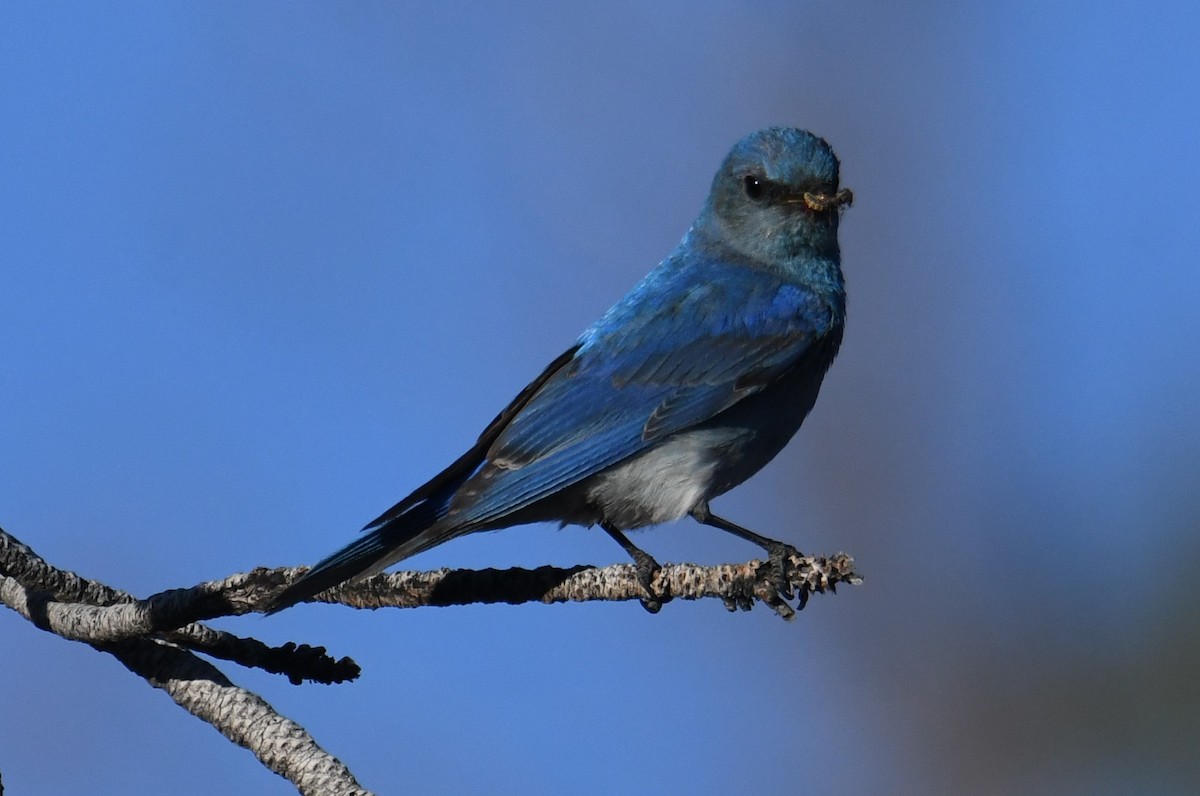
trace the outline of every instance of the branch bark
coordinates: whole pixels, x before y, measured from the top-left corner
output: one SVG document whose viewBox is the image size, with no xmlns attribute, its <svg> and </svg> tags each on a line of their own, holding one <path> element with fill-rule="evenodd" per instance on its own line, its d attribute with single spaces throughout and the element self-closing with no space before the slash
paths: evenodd
<svg viewBox="0 0 1200 796">
<path fill-rule="evenodd" d="M 307 568 L 258 569 L 188 588 L 163 591 L 144 600 L 45 563 L 32 549 L 0 529 L 0 601 L 44 630 L 109 653 L 187 710 L 254 754 L 267 767 L 290 780 L 303 794 L 367 794 L 344 765 L 322 749 L 301 726 L 282 716 L 258 696 L 233 684 L 213 665 L 197 657 L 194 652 L 287 676 L 291 682 L 339 683 L 357 678 L 360 669 L 351 658 L 332 659 L 322 647 L 291 643 L 276 647 L 205 626 L 203 620 L 258 611 Z M 477 603 L 506 603 L 647 600 L 660 604 L 675 599 L 720 598 L 729 610 L 748 610 L 759 601 L 790 621 L 813 593 L 835 592 L 838 583 L 860 584 L 851 557 L 839 553 L 831 557 L 792 555 L 778 567 L 759 561 L 711 566 L 687 564 L 663 565 L 652 584 L 653 595 L 646 594 L 632 565 L 556 567 L 388 573 L 341 585 L 315 596 L 312 600 L 360 608 L 443 606 Z"/>
<path fill-rule="evenodd" d="M 213 666 L 176 645 L 156 639 L 136 639 L 95 647 L 111 653 L 126 667 L 169 695 L 171 699 L 193 715 L 210 724 L 233 742 L 250 750 L 269 769 L 291 781 L 301 794 L 324 795 L 366 796 L 370 793 L 358 783 L 345 765 L 321 748 L 302 726 L 279 714 L 261 697 L 235 685 Z"/>
<path fill-rule="evenodd" d="M 344 764 L 322 749 L 302 726 L 277 713 L 272 706 L 253 693 L 234 685 L 217 668 L 193 654 L 184 644 L 205 648 L 209 653 L 227 643 L 254 644 L 269 650 L 261 641 L 242 639 L 200 626 L 186 625 L 178 632 L 118 640 L 88 640 L 80 629 L 94 624 L 96 612 L 112 611 L 120 617 L 134 597 L 47 564 L 30 549 L 0 528 L 0 600 L 40 628 L 57 634 L 56 625 L 64 625 L 74 633 L 63 636 L 84 642 L 117 658 L 123 665 L 172 698 L 179 705 L 255 755 L 266 767 L 291 781 L 303 795 L 324 796 L 331 794 L 350 796 L 368 795 Z M 64 604 L 62 598 L 85 597 L 102 605 Z M 78 622 L 70 617 L 76 610 L 87 619 Z"/>
</svg>

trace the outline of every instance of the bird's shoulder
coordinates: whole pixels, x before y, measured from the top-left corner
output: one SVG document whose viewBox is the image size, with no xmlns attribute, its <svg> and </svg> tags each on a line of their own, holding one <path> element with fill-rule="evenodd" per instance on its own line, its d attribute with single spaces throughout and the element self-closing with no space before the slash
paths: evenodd
<svg viewBox="0 0 1200 796">
<path fill-rule="evenodd" d="M 572 372 L 613 369 L 616 377 L 642 359 L 685 358 L 691 356 L 718 357 L 724 347 L 758 349 L 772 338 L 820 337 L 839 323 L 844 312 L 844 292 L 826 287 L 826 280 L 811 285 L 797 269 L 775 267 L 743 259 L 686 251 L 673 254 L 580 336 Z M 736 349 L 726 352 L 737 357 Z"/>
<path fill-rule="evenodd" d="M 671 258 L 650 274 L 581 336 L 572 356 L 539 384 L 517 411 L 508 415 L 489 449 L 487 459 L 497 466 L 515 469 L 599 435 L 616 434 L 628 445 L 640 445 L 704 420 L 768 384 L 792 366 L 815 339 L 825 334 L 834 322 L 835 310 L 818 292 L 770 270 L 714 258 Z"/>
</svg>

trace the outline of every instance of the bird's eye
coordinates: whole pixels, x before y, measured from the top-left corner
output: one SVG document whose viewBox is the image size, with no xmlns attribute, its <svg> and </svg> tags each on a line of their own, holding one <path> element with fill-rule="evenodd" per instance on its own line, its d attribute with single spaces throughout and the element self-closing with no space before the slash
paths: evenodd
<svg viewBox="0 0 1200 796">
<path fill-rule="evenodd" d="M 753 175 L 747 175 L 744 179 L 744 190 L 747 197 L 754 202 L 762 202 L 767 196 L 767 181 Z"/>
</svg>

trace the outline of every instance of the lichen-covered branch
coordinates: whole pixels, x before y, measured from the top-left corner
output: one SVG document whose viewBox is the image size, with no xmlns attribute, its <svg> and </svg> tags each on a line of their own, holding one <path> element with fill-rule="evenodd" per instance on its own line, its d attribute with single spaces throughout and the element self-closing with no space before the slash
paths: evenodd
<svg viewBox="0 0 1200 796">
<path fill-rule="evenodd" d="M 336 794 L 369 796 L 344 764 L 321 748 L 302 726 L 280 715 L 259 696 L 233 684 L 216 668 L 182 648 L 167 642 L 153 639 L 137 639 L 95 646 L 112 654 L 128 668 L 162 690 L 188 712 L 209 723 L 233 742 L 251 751 L 266 767 L 295 784 L 300 793 L 321 796 Z"/>
<path fill-rule="evenodd" d="M 103 612 L 110 612 L 117 622 L 139 603 L 115 602 L 133 598 L 49 565 L 8 534 L 0 530 L 0 601 L 44 630 L 86 643 L 117 658 L 128 668 L 162 690 L 187 711 L 210 724 L 228 738 L 252 752 L 269 769 L 289 779 L 304 794 L 367 794 L 344 765 L 322 749 L 301 726 L 282 716 L 260 697 L 233 684 L 216 668 L 171 639 L 177 633 L 114 640 Z M 184 639 L 193 646 L 217 649 L 234 637 L 196 625 Z M 62 603 L 58 598 L 68 596 L 86 596 L 109 605 L 97 606 Z M 255 640 L 236 639 L 243 644 L 252 643 L 267 653 L 272 649 Z M 37 590 L 18 579 L 17 574 L 24 581 L 49 587 L 57 593 Z M 90 628 L 97 638 L 88 638 Z"/>
<path fill-rule="evenodd" d="M 440 570 L 429 572 L 403 572 L 379 575 L 356 583 L 345 584 L 317 595 L 314 600 L 362 608 L 440 606 L 486 603 L 613 601 L 641 600 L 647 596 L 639 582 L 633 565 L 622 564 L 600 568 L 581 566 L 569 568 L 543 567 L 535 569 Z M 755 559 L 746 563 L 706 566 L 691 564 L 663 564 L 653 585 L 657 600 L 720 598 L 730 610 L 749 609 L 756 600 L 767 604 L 787 620 L 796 614 L 786 600 L 796 599 L 801 609 L 811 594 L 835 591 L 838 583 L 861 583 L 849 555 L 839 554 L 829 557 L 799 556 L 786 561 L 783 589 L 770 566 Z"/>
<path fill-rule="evenodd" d="M 73 640 L 100 643 L 155 634 L 198 652 L 246 666 L 284 675 L 295 685 L 307 680 L 330 685 L 358 678 L 361 670 L 351 658 L 333 659 L 322 647 L 291 643 L 276 647 L 200 624 L 198 620 L 248 612 L 253 604 L 238 599 L 238 583 L 249 580 L 256 584 L 270 580 L 268 569 L 224 579 L 222 593 L 215 594 L 203 584 L 193 589 L 167 591 L 143 601 L 126 592 L 49 565 L 30 548 L 0 528 L 0 573 L 16 583 L 5 586 L 0 582 L 0 599 L 42 629 Z M 10 591 L 13 584 L 23 587 L 19 592 Z M 6 587 L 11 598 L 3 598 Z"/>
<path fill-rule="evenodd" d="M 647 597 L 632 565 L 622 564 L 599 568 L 586 566 L 468 570 L 388 573 L 341 585 L 316 595 L 312 601 L 340 604 L 358 608 L 445 606 L 478 603 L 545 603 L 640 600 Z M 92 642 L 107 642 L 171 630 L 177 626 L 194 627 L 199 620 L 250 613 L 267 604 L 272 596 L 307 570 L 303 568 L 258 569 L 188 588 L 165 591 L 138 602 L 100 607 L 51 604 L 43 611 L 49 629 L 67 637 Z M 720 598 L 730 610 L 748 609 L 759 600 L 788 620 L 796 614 L 787 601 L 795 599 L 801 609 L 812 594 L 835 590 L 838 583 L 860 583 L 850 557 L 840 553 L 831 557 L 795 556 L 786 561 L 783 576 L 761 561 L 719 565 L 671 564 L 662 566 L 653 584 L 656 600 Z"/>
<path fill-rule="evenodd" d="M 631 565 L 562 568 L 459 570 L 389 573 L 341 585 L 315 596 L 314 601 L 337 603 L 359 608 L 443 606 L 477 603 L 503 603 L 634 600 L 651 596 L 658 600 L 720 598 L 730 610 L 747 609 L 760 600 L 788 620 L 796 614 L 787 601 L 795 599 L 801 609 L 812 594 L 835 590 L 838 583 L 860 583 L 851 557 L 839 554 L 830 557 L 794 555 L 784 561 L 783 573 L 760 561 L 719 565 L 672 564 L 663 566 L 653 582 L 654 595 L 646 595 Z M 35 571 L 37 584 L 51 583 L 53 597 L 27 606 L 23 612 L 43 628 L 72 639 L 97 644 L 167 632 L 179 644 L 208 652 L 235 644 L 198 623 L 202 620 L 255 612 L 286 585 L 305 572 L 305 568 L 258 569 L 188 588 L 164 591 L 142 600 L 52 568 L 37 559 L 38 567 L 25 567 L 25 578 Z M 16 550 L 32 557 L 33 552 L 0 530 L 0 572 L 12 572 L 6 561 Z M 267 656 L 262 649 L 236 658 L 246 665 L 259 665 Z M 320 648 L 294 647 L 293 652 Z M 266 651 L 282 654 L 281 648 Z"/>
<path fill-rule="evenodd" d="M 289 779 L 304 794 L 366 794 L 346 767 L 319 747 L 301 726 L 279 715 L 262 698 L 231 683 L 215 666 L 193 655 L 193 651 L 287 676 L 292 681 L 340 682 L 357 677 L 360 669 L 349 657 L 334 661 L 322 648 L 290 643 L 276 648 L 203 625 L 204 620 L 259 611 L 306 568 L 258 569 L 188 588 L 168 590 L 140 601 L 127 593 L 49 565 L 25 545 L 0 529 L 0 601 L 42 629 L 108 653 L 234 742 L 252 751 L 265 766 Z M 678 564 L 662 566 L 646 594 L 633 565 L 554 567 L 391 573 L 341 585 L 315 596 L 313 600 L 361 608 L 443 606 L 477 603 L 507 603 L 647 600 L 656 605 L 675 599 L 719 598 L 729 610 L 747 610 L 760 601 L 788 620 L 814 593 L 833 592 L 840 583 L 860 583 L 850 556 L 813 557 L 796 554 L 774 565 L 758 561 L 712 566 Z"/>
</svg>

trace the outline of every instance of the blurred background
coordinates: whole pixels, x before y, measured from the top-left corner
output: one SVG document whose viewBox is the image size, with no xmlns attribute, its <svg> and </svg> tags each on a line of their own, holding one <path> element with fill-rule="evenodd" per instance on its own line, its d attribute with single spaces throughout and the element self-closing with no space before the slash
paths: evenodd
<svg viewBox="0 0 1200 796">
<path fill-rule="evenodd" d="M 1200 493 L 1199 12 L 1191 3 L 830 2 L 530 4 L 3 4 L 0 22 L 0 524 L 55 564 L 142 595 L 260 567 L 313 563 L 459 454 L 518 390 L 675 245 L 699 209 L 717 165 L 737 138 L 769 123 L 808 127 L 833 143 L 857 200 L 841 227 L 851 306 L 846 340 L 814 412 L 792 445 L 764 472 L 714 505 L 724 515 L 811 552 L 854 554 L 866 583 L 817 599 L 789 626 L 764 609 L 731 616 L 716 601 L 671 604 L 654 617 L 635 604 L 360 612 L 317 605 L 218 623 L 267 641 L 321 644 L 365 668 L 354 685 L 292 687 L 276 677 L 221 667 L 298 722 L 378 793 L 665 793 L 1180 794 L 1200 792 Z M 106 656 L 41 632 L 6 610 L 0 613 L 0 773 L 13 793 L 243 793 L 288 794 L 293 788 Z M 534 526 L 458 540 L 411 560 L 414 568 L 623 562 L 623 553 L 598 531 Z M 635 537 L 662 561 L 741 562 L 756 549 L 685 520 Z"/>
</svg>

